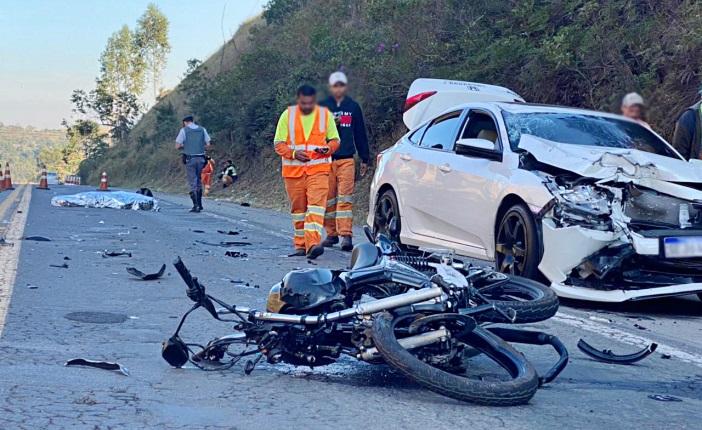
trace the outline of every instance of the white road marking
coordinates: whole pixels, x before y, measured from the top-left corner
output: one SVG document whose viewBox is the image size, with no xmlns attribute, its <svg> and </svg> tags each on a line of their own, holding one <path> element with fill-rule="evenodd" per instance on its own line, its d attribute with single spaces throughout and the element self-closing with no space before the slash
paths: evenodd
<svg viewBox="0 0 702 430">
<path fill-rule="evenodd" d="M 657 352 L 669 355 L 684 362 L 696 365 L 702 368 L 702 355 L 695 354 L 686 352 L 674 347 L 654 341 L 645 337 L 628 332 L 605 324 L 562 312 L 558 312 L 551 320 L 604 336 L 623 343 L 642 348 L 647 346 L 654 342 L 658 344 Z"/>
<path fill-rule="evenodd" d="M 32 186 L 24 186 L 17 189 L 0 204 L 0 214 L 4 215 L 11 206 L 14 200 L 20 199 L 15 212 L 5 232 L 5 238 L 7 242 L 14 244 L 14 246 L 4 246 L 0 247 L 0 338 L 2 335 L 15 281 L 20 252 L 22 244 L 22 240 L 31 198 Z"/>
</svg>

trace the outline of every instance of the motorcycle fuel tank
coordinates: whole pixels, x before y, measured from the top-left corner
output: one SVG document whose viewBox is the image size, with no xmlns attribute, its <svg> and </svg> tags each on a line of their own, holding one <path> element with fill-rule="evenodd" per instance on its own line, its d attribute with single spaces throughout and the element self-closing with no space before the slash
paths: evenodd
<svg viewBox="0 0 702 430">
<path fill-rule="evenodd" d="M 283 306 L 286 310 L 297 311 L 304 311 L 340 298 L 341 286 L 341 282 L 338 278 L 337 273 L 326 269 L 314 269 L 313 268 L 296 270 L 289 273 L 283 278 L 279 288 L 279 300 L 284 304 Z M 272 290 L 269 296 L 269 303 L 275 308 L 275 300 L 271 300 Z"/>
</svg>

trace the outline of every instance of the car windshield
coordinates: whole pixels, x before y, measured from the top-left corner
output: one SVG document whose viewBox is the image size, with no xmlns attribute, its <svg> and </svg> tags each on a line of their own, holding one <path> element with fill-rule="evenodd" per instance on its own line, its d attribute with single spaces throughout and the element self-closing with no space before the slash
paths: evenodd
<svg viewBox="0 0 702 430">
<path fill-rule="evenodd" d="M 510 144 L 513 150 L 517 149 L 522 134 L 527 134 L 559 143 L 641 150 L 647 152 L 674 158 L 679 158 L 677 154 L 661 139 L 644 126 L 624 120 L 613 118 L 579 113 L 559 112 L 545 112 L 515 113 L 503 111 L 503 115 L 508 133 Z"/>
</svg>

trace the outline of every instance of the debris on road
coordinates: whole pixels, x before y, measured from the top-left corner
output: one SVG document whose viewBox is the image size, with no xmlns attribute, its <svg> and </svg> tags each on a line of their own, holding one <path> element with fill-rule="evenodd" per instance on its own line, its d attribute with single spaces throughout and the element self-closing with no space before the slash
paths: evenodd
<svg viewBox="0 0 702 430">
<path fill-rule="evenodd" d="M 251 206 L 250 203 L 246 202 L 242 202 L 239 204 L 243 207 L 249 207 Z"/>
<path fill-rule="evenodd" d="M 32 241 L 44 242 L 48 242 L 52 241 L 51 239 L 43 236 L 26 236 L 28 237 L 24 237 L 23 240 Z"/>
<path fill-rule="evenodd" d="M 132 257 L 132 253 L 123 249 L 121 250 L 104 250 L 102 253 L 102 257 L 104 258 L 122 256 Z"/>
<path fill-rule="evenodd" d="M 127 368 L 118 363 L 103 361 L 98 361 L 79 358 L 68 360 L 65 364 L 65 366 L 84 366 L 113 371 L 123 374 L 125 376 L 129 376 L 129 372 Z"/>
<path fill-rule="evenodd" d="M 203 241 L 201 240 L 197 240 L 194 242 L 201 244 L 211 246 L 229 247 L 230 246 L 247 246 L 252 245 L 252 243 L 243 241 L 223 241 L 216 243 Z"/>
<path fill-rule="evenodd" d="M 634 326 L 636 328 L 640 330 L 649 330 L 645 327 L 635 323 Z"/>
<path fill-rule="evenodd" d="M 642 350 L 629 354 L 615 354 L 609 349 L 598 350 L 586 342 L 582 339 L 580 339 L 577 346 L 582 352 L 596 360 L 612 364 L 616 364 L 629 365 L 640 361 L 654 352 L 658 346 L 656 343 L 652 343 Z"/>
<path fill-rule="evenodd" d="M 30 289 L 38 289 L 38 286 L 30 284 L 27 284 L 27 288 Z"/>
<path fill-rule="evenodd" d="M 221 230 L 217 230 L 218 233 L 226 235 L 239 235 L 240 233 L 239 231 L 235 231 L 231 230 L 227 231 Z"/>
<path fill-rule="evenodd" d="M 143 196 L 153 197 L 153 195 L 152 191 L 148 188 L 143 187 L 136 191 L 137 194 L 145 195 Z"/>
<path fill-rule="evenodd" d="M 14 243 L 7 242 L 4 237 L 0 237 L 0 246 L 8 247 L 9 246 L 14 246 Z"/>
<path fill-rule="evenodd" d="M 683 400 L 677 397 L 668 395 L 653 394 L 646 396 L 649 398 L 657 401 L 670 402 L 682 402 Z"/>
<path fill-rule="evenodd" d="M 68 269 L 69 267 L 67 263 L 64 263 L 60 265 L 52 264 L 48 265 L 51 267 L 58 268 Z"/>
<path fill-rule="evenodd" d="M 205 231 L 203 230 L 194 229 L 193 231 L 192 229 L 192 232 L 197 233 L 205 233 Z"/>
<path fill-rule="evenodd" d="M 236 258 L 247 258 L 248 256 L 248 254 L 238 251 L 237 251 L 230 250 L 225 252 L 225 256 Z"/>
<path fill-rule="evenodd" d="M 166 264 L 163 264 L 157 273 L 146 274 L 139 270 L 133 267 L 127 267 L 126 270 L 129 274 L 133 275 L 145 281 L 154 280 L 159 279 L 164 273 L 166 268 Z"/>
<path fill-rule="evenodd" d="M 113 191 L 108 193 L 95 191 L 91 191 L 68 195 L 61 195 L 53 197 L 51 201 L 51 206 L 66 207 L 110 208 L 119 209 L 146 210 L 159 211 L 158 202 L 152 197 L 130 192 L 120 191 Z"/>
</svg>

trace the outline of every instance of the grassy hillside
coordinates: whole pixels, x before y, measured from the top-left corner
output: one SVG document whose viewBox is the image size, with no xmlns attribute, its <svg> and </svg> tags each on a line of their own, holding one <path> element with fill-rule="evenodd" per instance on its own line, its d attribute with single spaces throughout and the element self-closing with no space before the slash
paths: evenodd
<svg viewBox="0 0 702 430">
<path fill-rule="evenodd" d="M 36 181 L 39 174 L 38 164 L 37 160 L 41 151 L 47 149 L 60 147 L 66 143 L 65 130 L 52 130 L 36 129 L 32 127 L 5 126 L 0 123 L 0 160 L 3 170 L 6 162 L 10 162 L 13 182 L 21 182 Z"/>
<path fill-rule="evenodd" d="M 111 150 L 99 169 L 108 168 L 113 178 L 130 185 L 146 184 L 171 187 L 182 184 L 182 170 L 171 147 L 179 114 L 190 110 L 218 141 L 217 157 L 235 157 L 242 174 L 238 195 L 259 204 L 281 207 L 286 206 L 279 174 L 279 162 L 273 153 L 271 142 L 276 119 L 300 83 L 307 82 L 323 87 L 327 73 L 340 68 L 349 73 L 353 94 L 363 105 L 374 151 L 388 146 L 402 133 L 401 108 L 409 84 L 417 77 L 438 77 L 492 83 L 510 87 L 530 101 L 616 111 L 624 93 L 639 90 L 650 103 L 649 122 L 666 136 L 670 136 L 677 113 L 694 101 L 702 70 L 702 2 L 687 0 L 609 0 L 499 1 L 477 0 L 275 0 L 270 2 L 263 19 L 246 25 L 234 36 L 238 48 L 225 63 L 217 54 L 208 60 L 201 74 L 193 75 L 147 115 L 131 134 L 131 142 Z M 359 187 L 356 200 L 362 205 L 366 203 L 367 178 Z M 86 172 L 95 180 L 95 170 Z"/>
</svg>

